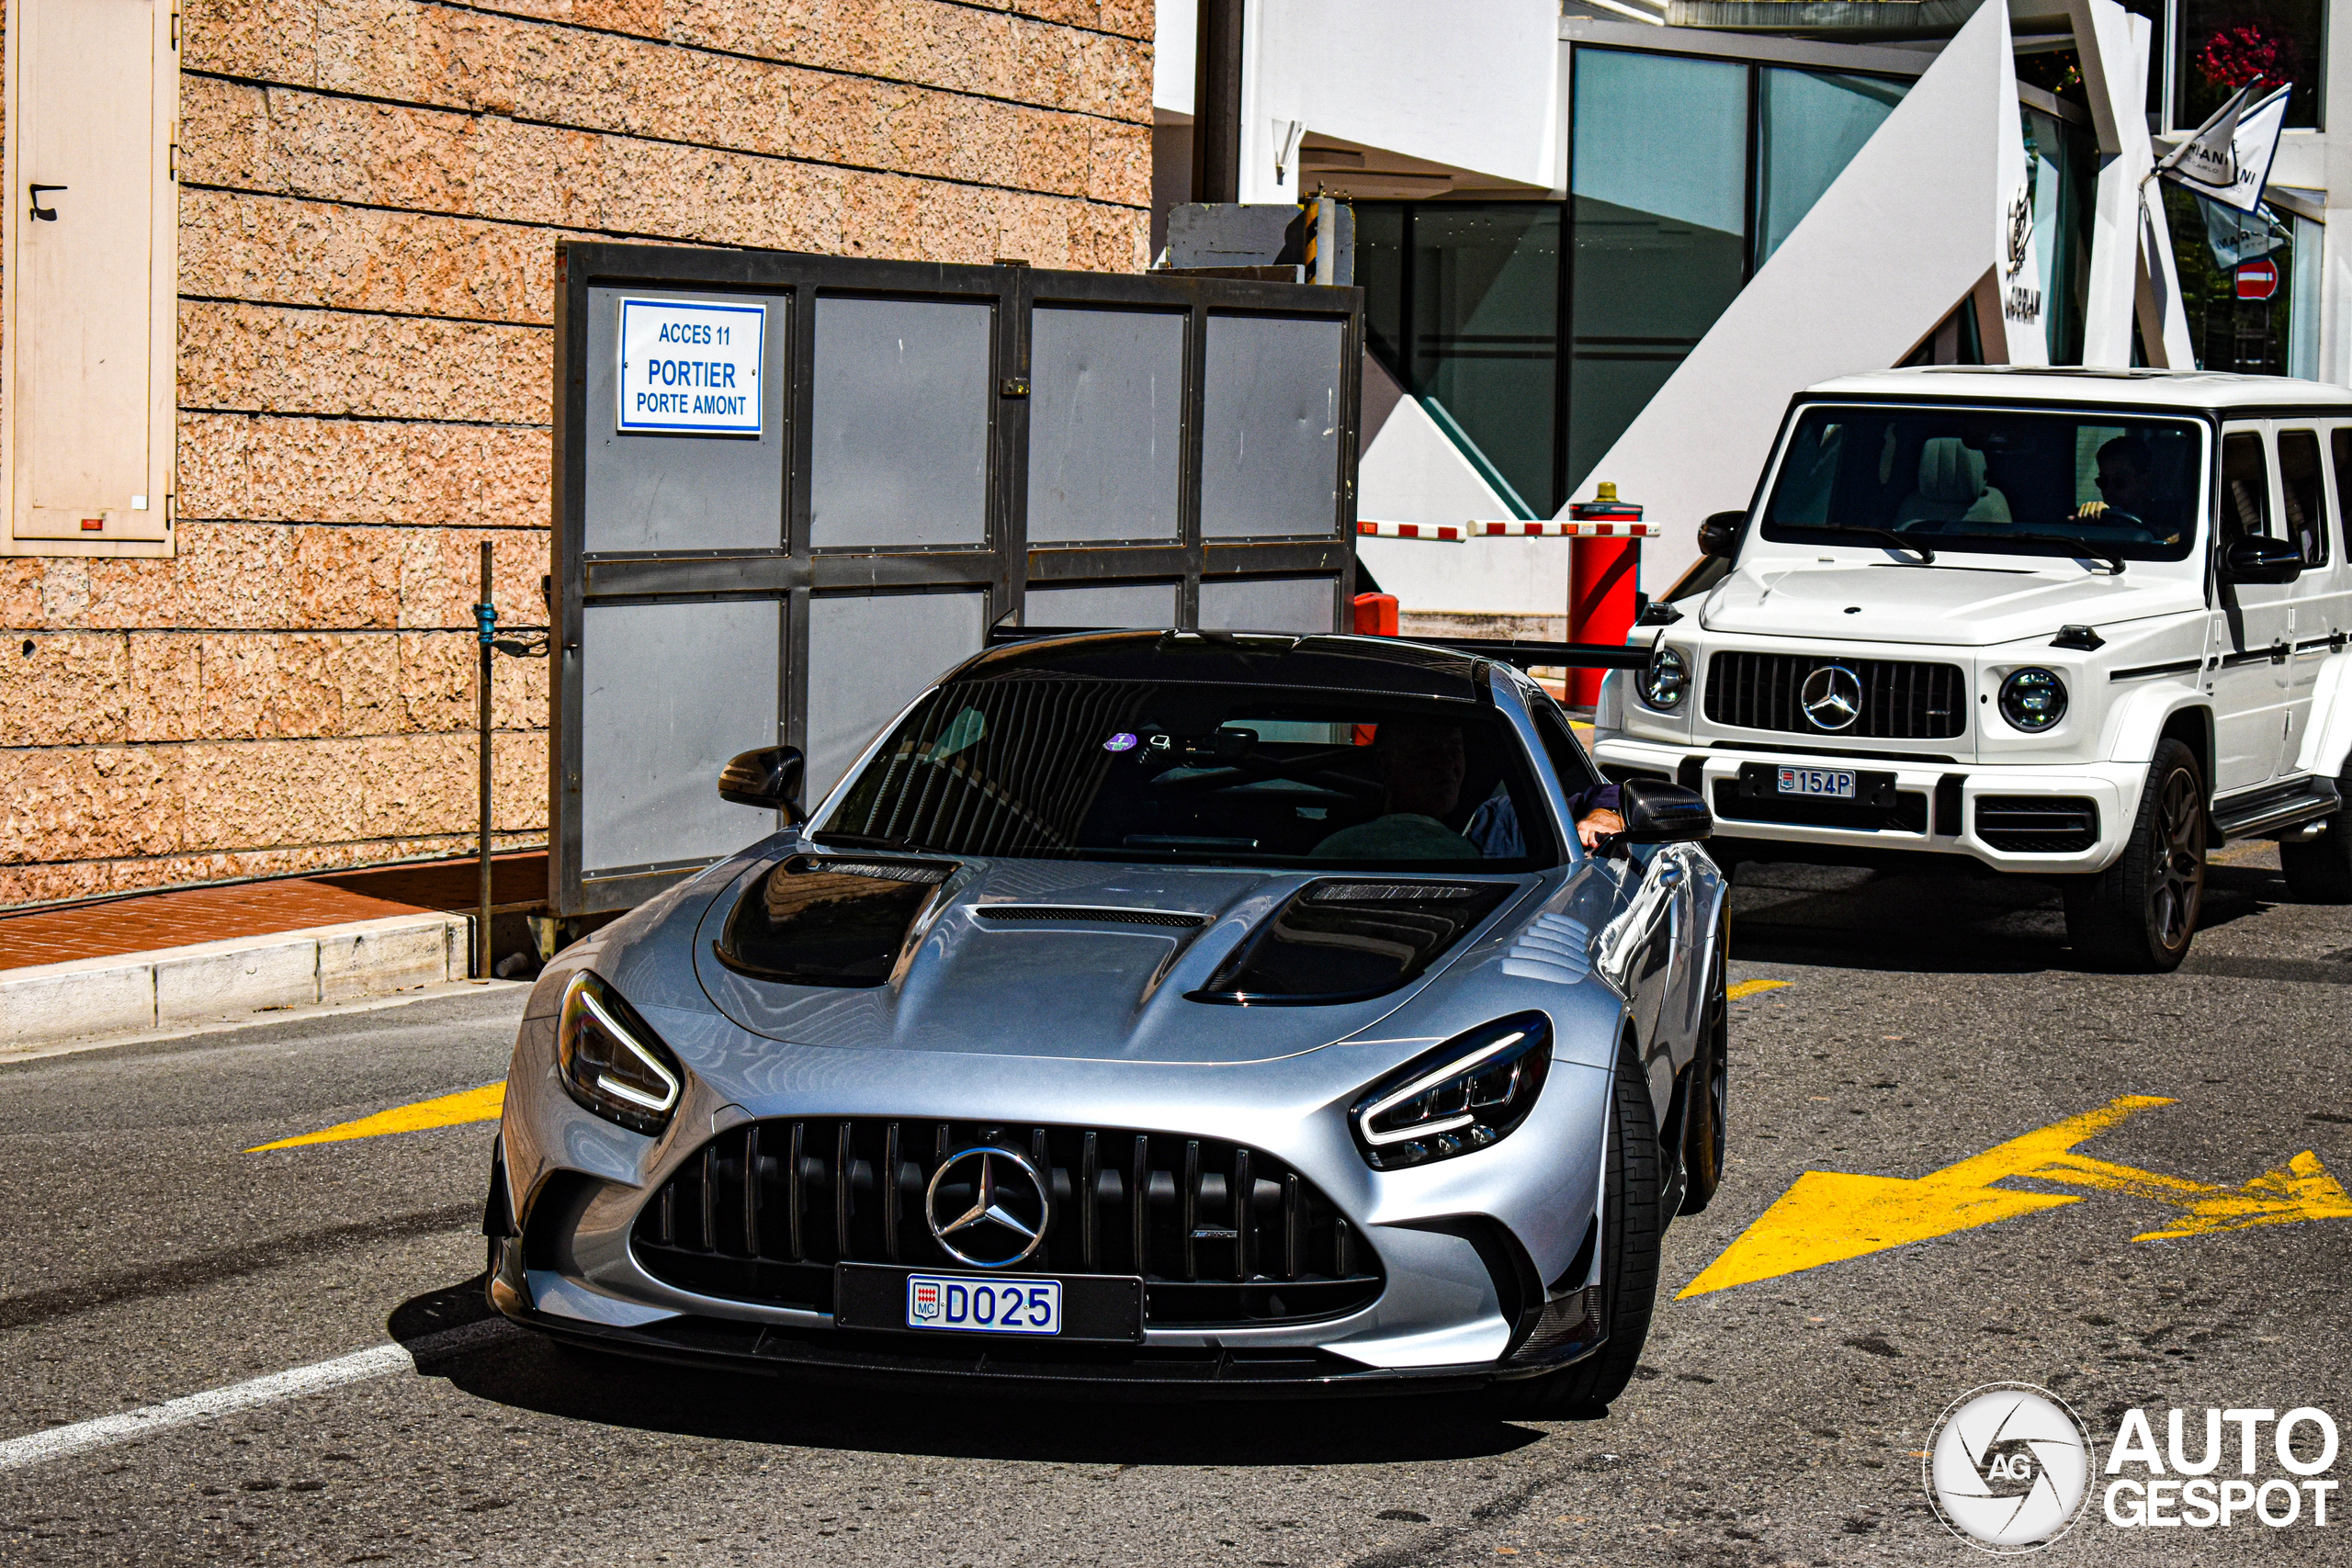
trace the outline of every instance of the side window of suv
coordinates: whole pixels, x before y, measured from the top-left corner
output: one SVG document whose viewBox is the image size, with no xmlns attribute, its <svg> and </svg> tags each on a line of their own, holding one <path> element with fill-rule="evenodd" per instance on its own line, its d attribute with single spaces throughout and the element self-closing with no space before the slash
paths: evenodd
<svg viewBox="0 0 2352 1568">
<path fill-rule="evenodd" d="M 2352 427 L 2338 427 L 2329 432 L 2333 471 L 2343 548 L 2352 557 Z"/>
<path fill-rule="evenodd" d="M 2261 436 L 2249 431 L 2225 434 L 2222 446 L 2222 491 L 2219 511 L 2222 548 L 2245 538 L 2270 534 L 2269 485 Z"/>
<path fill-rule="evenodd" d="M 2282 430 L 2278 436 L 2278 451 L 2282 486 L 2282 504 L 2290 540 L 2299 547 L 2306 569 L 2324 567 L 2329 559 L 2326 504 L 2320 448 L 2316 432 L 2309 429 Z"/>
</svg>

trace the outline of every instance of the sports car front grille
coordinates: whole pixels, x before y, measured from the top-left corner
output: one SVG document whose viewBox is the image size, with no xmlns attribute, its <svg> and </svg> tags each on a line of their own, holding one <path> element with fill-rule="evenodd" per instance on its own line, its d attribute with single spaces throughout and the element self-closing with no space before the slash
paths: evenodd
<svg viewBox="0 0 2352 1568">
<path fill-rule="evenodd" d="M 1854 739 L 1951 739 L 1965 733 L 1967 710 L 1962 670 L 1951 664 L 1724 650 L 1709 657 L 1703 708 L 1710 722 L 1737 728 Z M 1862 693 L 1860 710 L 1849 726 L 1832 731 L 1812 722 L 1803 709 L 1804 682 L 1817 668 L 1841 666 L 1855 676 Z"/>
<path fill-rule="evenodd" d="M 659 1189 L 640 1213 L 632 1233 L 638 1260 L 656 1278 L 697 1294 L 831 1312 L 836 1261 L 961 1269 L 933 1239 L 923 1214 L 930 1179 L 954 1153 L 981 1145 L 1018 1150 L 1049 1176 L 1049 1215 L 1041 1249 L 1012 1272 L 1033 1275 L 1131 1274 L 1144 1278 L 1146 1325 L 1168 1328 L 1260 1325 L 1337 1317 L 1373 1301 L 1385 1284 L 1379 1259 L 1319 1190 L 1272 1155 L 1225 1141 L 1127 1129 L 1001 1125 L 858 1118 L 761 1121 L 721 1133 Z"/>
</svg>

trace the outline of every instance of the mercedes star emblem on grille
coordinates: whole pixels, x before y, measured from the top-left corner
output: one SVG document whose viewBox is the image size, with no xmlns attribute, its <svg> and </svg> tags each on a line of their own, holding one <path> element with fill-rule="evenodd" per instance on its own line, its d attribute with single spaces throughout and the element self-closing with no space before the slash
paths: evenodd
<svg viewBox="0 0 2352 1568">
<path fill-rule="evenodd" d="M 1045 1179 L 1027 1157 L 1000 1146 L 969 1147 L 942 1163 L 926 1190 L 925 1218 L 933 1235 L 951 1257 L 971 1267 L 992 1269 L 1011 1267 L 1030 1258 L 1042 1245 L 1049 1215 Z M 968 1206 L 962 1206 L 961 1194 L 967 1190 L 972 1194 Z M 963 1179 L 951 1181 L 951 1174 L 964 1170 Z"/>
<path fill-rule="evenodd" d="M 1841 730 L 1852 725 L 1860 715 L 1862 698 L 1861 683 L 1854 672 L 1843 666 L 1832 664 L 1817 668 L 1807 676 L 1800 691 L 1800 702 L 1805 715 L 1816 728 L 1826 730 Z"/>
</svg>

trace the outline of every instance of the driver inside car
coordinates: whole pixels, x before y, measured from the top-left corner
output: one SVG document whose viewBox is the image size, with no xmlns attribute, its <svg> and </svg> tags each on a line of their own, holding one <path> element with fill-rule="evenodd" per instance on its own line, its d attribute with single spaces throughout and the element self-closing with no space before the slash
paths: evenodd
<svg viewBox="0 0 2352 1568">
<path fill-rule="evenodd" d="M 1441 819 L 1456 810 L 1468 764 L 1459 727 L 1439 723 L 1389 721 L 1379 725 L 1373 747 L 1385 789 L 1384 816 L 1336 832 L 1320 841 L 1312 852 L 1318 858 L 1362 860 L 1458 860 L 1514 857 L 1526 852 L 1508 788 L 1499 784 L 1458 834 Z M 1579 792 L 1568 801 L 1580 842 L 1589 852 L 1599 847 L 1601 840 L 1623 830 L 1618 787 L 1611 783 Z"/>
<path fill-rule="evenodd" d="M 2151 476 L 2154 458 L 2146 444 L 2135 436 L 2122 434 L 2101 445 L 2097 455 L 2097 485 L 2102 498 L 2086 502 L 2073 514 L 2076 520 L 2101 519 L 2117 513 L 2148 527 L 2152 534 L 2157 525 L 2149 519 L 2159 507 Z M 2159 542 L 2169 544 L 2177 541 L 2177 529 Z"/>
</svg>

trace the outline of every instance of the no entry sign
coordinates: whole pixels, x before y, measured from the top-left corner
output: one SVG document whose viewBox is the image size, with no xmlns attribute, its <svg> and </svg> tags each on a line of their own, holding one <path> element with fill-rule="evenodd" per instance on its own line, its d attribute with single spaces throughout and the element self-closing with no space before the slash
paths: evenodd
<svg viewBox="0 0 2352 1568">
<path fill-rule="evenodd" d="M 2266 300 L 2273 297 L 2278 285 L 2278 268 L 2275 263 L 2267 259 L 2255 259 L 2241 264 L 2234 272 L 2236 299 L 2251 300 Z"/>
</svg>

